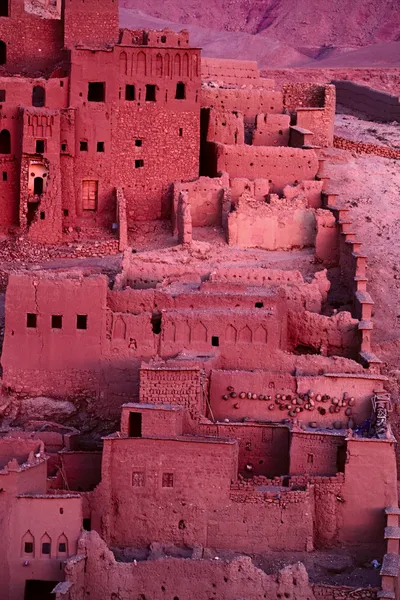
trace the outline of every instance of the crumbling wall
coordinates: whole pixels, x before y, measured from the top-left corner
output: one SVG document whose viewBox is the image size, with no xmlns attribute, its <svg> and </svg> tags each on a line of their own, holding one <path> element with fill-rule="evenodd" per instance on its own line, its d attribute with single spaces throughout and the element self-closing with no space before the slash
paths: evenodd
<svg viewBox="0 0 400 600">
<path fill-rule="evenodd" d="M 221 82 L 227 85 L 237 86 L 248 85 L 254 85 L 259 84 L 260 77 L 257 63 L 256 61 L 227 59 L 202 57 L 201 62 L 201 73 L 202 81 Z M 271 87 L 274 80 L 268 80 Z"/>
<path fill-rule="evenodd" d="M 281 91 L 273 91 L 266 89 L 249 87 L 241 89 L 216 88 L 208 86 L 203 86 L 201 90 L 201 108 L 213 108 L 218 112 L 227 112 L 238 111 L 244 115 L 245 121 L 254 122 L 257 114 L 262 113 L 269 113 L 278 114 L 283 112 L 283 97 Z"/>
<path fill-rule="evenodd" d="M 400 106 L 399 97 L 373 88 L 355 83 L 353 81 L 335 80 L 331 82 L 335 85 L 338 104 L 365 114 L 379 121 L 390 122 L 396 121 L 400 122 Z"/>
<path fill-rule="evenodd" d="M 290 115 L 282 114 L 283 115 L 273 114 L 262 114 L 262 113 L 256 116 L 256 125 L 253 133 L 252 144 L 255 146 L 289 146 L 290 119 Z M 218 142 L 223 140 L 214 140 Z"/>
<path fill-rule="evenodd" d="M 207 136 L 207 141 L 213 142 L 217 142 L 225 144 L 244 144 L 244 126 L 243 115 L 236 111 L 218 111 L 214 109 L 209 109 L 209 116 Z"/>
<path fill-rule="evenodd" d="M 229 185 L 229 178 L 227 174 L 223 174 L 221 177 L 213 178 L 201 177 L 191 182 L 174 182 L 174 193 L 172 221 L 174 233 L 177 233 L 176 226 L 176 215 L 178 207 L 179 195 L 183 192 L 187 192 L 193 227 L 202 227 L 220 225 L 221 221 L 222 206 L 224 196 Z"/>
</svg>

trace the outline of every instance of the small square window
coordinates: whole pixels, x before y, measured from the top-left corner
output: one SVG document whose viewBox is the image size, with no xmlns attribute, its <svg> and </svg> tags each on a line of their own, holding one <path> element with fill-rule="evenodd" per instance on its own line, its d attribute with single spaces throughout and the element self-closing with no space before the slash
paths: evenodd
<svg viewBox="0 0 400 600">
<path fill-rule="evenodd" d="M 68 209 L 64 209 L 63 212 L 64 217 L 68 217 L 69 215 L 69 211 Z"/>
<path fill-rule="evenodd" d="M 64 87 L 64 82 L 62 81 L 60 81 L 60 87 Z"/>
<path fill-rule="evenodd" d="M 255 305 L 256 308 L 263 308 L 264 306 L 263 302 L 256 302 Z"/>
<path fill-rule="evenodd" d="M 87 328 L 87 315 L 77 315 L 77 320 L 76 325 L 77 329 L 84 330 L 88 329 Z"/>
<path fill-rule="evenodd" d="M 37 326 L 37 314 L 32 313 L 28 313 L 27 316 L 27 328 L 36 328 Z"/>
<path fill-rule="evenodd" d="M 163 473 L 162 478 L 162 487 L 165 488 L 173 488 L 174 484 L 174 477 L 173 473 Z"/>
<path fill-rule="evenodd" d="M 52 329 L 62 329 L 62 316 L 60 315 L 52 315 L 51 323 Z"/>
<path fill-rule="evenodd" d="M 34 547 L 32 542 L 25 542 L 24 547 L 24 553 L 27 554 L 33 554 L 33 551 Z"/>
<path fill-rule="evenodd" d="M 132 486 L 135 487 L 144 487 L 145 483 L 145 477 L 144 472 L 133 472 L 132 475 Z"/>
<path fill-rule="evenodd" d="M 0 90 L 0 101 L 1 103 L 6 101 L 6 90 Z"/>
<path fill-rule="evenodd" d="M 137 159 L 139 160 L 135 160 L 135 168 L 140 168 L 144 167 L 144 161 L 141 159 Z"/>
<path fill-rule="evenodd" d="M 146 87 L 146 101 L 156 102 L 156 85 L 147 84 Z"/>
<path fill-rule="evenodd" d="M 60 542 L 59 545 L 58 549 L 59 553 L 66 553 L 67 549 L 66 547 L 66 543 Z"/>
<path fill-rule="evenodd" d="M 136 139 L 135 142 L 135 146 L 138 147 L 142 147 L 142 140 L 140 139 Z"/>
<path fill-rule="evenodd" d="M 36 153 L 44 153 L 45 151 L 45 141 L 43 140 L 36 140 Z"/>
<path fill-rule="evenodd" d="M 217 347 L 219 347 L 219 337 L 217 336 L 212 336 L 212 341 L 211 339 L 212 345 L 212 346 Z"/>
<path fill-rule="evenodd" d="M 67 151 L 67 144 L 65 143 L 63 143 L 62 142 L 61 147 L 62 152 L 63 152 Z"/>
<path fill-rule="evenodd" d="M 105 82 L 90 82 L 88 85 L 88 102 L 105 102 Z"/>
<path fill-rule="evenodd" d="M 45 220 L 45 213 L 46 212 L 42 211 L 40 213 L 40 220 Z"/>
<path fill-rule="evenodd" d="M 104 148 L 105 148 L 104 142 L 97 142 L 97 152 L 101 152 L 102 153 L 104 152 Z"/>
<path fill-rule="evenodd" d="M 2 177 L 3 181 L 7 181 L 8 177 L 7 172 L 5 171 L 3 171 Z"/>
<path fill-rule="evenodd" d="M 125 90 L 125 100 L 128 101 L 134 101 L 135 99 L 135 86 L 133 85 L 126 85 Z"/>
<path fill-rule="evenodd" d="M 82 526 L 85 531 L 91 531 L 91 519 L 89 518 L 83 518 Z"/>
<path fill-rule="evenodd" d="M 51 549 L 51 544 L 47 542 L 43 543 L 42 544 L 42 554 L 46 555 L 50 555 Z"/>
<path fill-rule="evenodd" d="M 86 141 L 80 141 L 80 151 L 83 152 L 87 152 L 88 150 L 88 142 Z"/>
<path fill-rule="evenodd" d="M 166 43 L 167 39 L 168 38 L 164 35 L 162 35 L 161 38 L 161 43 Z"/>
</svg>

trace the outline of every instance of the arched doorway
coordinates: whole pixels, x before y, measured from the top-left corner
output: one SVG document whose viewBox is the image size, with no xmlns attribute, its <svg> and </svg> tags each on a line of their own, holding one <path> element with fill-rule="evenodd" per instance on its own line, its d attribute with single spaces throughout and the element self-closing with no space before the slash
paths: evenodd
<svg viewBox="0 0 400 600">
<path fill-rule="evenodd" d="M 44 182 L 42 177 L 39 176 L 34 178 L 34 195 L 42 195 L 44 186 Z"/>
<path fill-rule="evenodd" d="M 0 154 L 10 154 L 11 152 L 11 136 L 9 131 L 5 129 L 0 132 Z"/>
<path fill-rule="evenodd" d="M 37 85 L 39 86 L 34 86 L 32 94 L 32 105 L 35 107 L 44 107 L 45 105 L 45 89 L 41 86 Z"/>
<path fill-rule="evenodd" d="M 0 40 L 0 65 L 5 65 L 7 60 L 7 49 L 6 44 L 4 41 Z"/>
</svg>

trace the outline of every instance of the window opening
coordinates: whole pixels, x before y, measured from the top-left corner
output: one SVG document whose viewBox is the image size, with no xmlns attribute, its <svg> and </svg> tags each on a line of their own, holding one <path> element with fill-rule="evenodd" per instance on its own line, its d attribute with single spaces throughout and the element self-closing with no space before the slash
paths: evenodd
<svg viewBox="0 0 400 600">
<path fill-rule="evenodd" d="M 134 101 L 135 99 L 135 86 L 130 84 L 127 84 L 125 88 L 125 100 L 128 101 Z"/>
<path fill-rule="evenodd" d="M 83 529 L 86 531 L 91 531 L 91 518 L 83 518 L 83 523 L 82 521 Z"/>
<path fill-rule="evenodd" d="M 45 555 L 50 555 L 51 549 L 51 543 L 47 542 L 43 542 L 42 545 L 42 554 Z"/>
<path fill-rule="evenodd" d="M 28 202 L 27 223 L 28 227 L 33 223 L 36 217 L 38 208 L 40 203 L 38 202 Z"/>
<path fill-rule="evenodd" d="M 162 480 L 162 487 L 165 488 L 173 488 L 174 486 L 174 477 L 173 473 L 163 473 Z"/>
<path fill-rule="evenodd" d="M 179 128 L 179 136 L 182 137 L 183 137 L 183 128 Z"/>
<path fill-rule="evenodd" d="M 80 141 L 80 151 L 83 152 L 87 152 L 88 150 L 88 142 L 86 141 Z"/>
<path fill-rule="evenodd" d="M 140 168 L 144 167 L 144 160 L 142 159 L 138 159 L 136 160 L 135 161 L 135 168 Z"/>
<path fill-rule="evenodd" d="M 60 315 L 52 315 L 52 319 L 51 323 L 52 329 L 62 329 L 62 316 Z"/>
<path fill-rule="evenodd" d="M 9 131 L 5 129 L 3 129 L 0 134 L 0 154 L 10 154 L 11 152 L 11 136 Z"/>
<path fill-rule="evenodd" d="M 5 170 L 2 175 L 2 177 L 3 181 L 7 181 L 8 177 L 7 173 Z"/>
<path fill-rule="evenodd" d="M 103 153 L 105 151 L 105 147 L 104 142 L 97 142 L 97 152 Z"/>
<path fill-rule="evenodd" d="M 0 101 L 1 103 L 6 101 L 6 90 L 0 90 Z"/>
<path fill-rule="evenodd" d="M 142 437 L 142 413 L 129 412 L 129 437 Z"/>
<path fill-rule="evenodd" d="M 45 151 L 45 141 L 43 140 L 36 140 L 36 153 L 44 153 Z"/>
<path fill-rule="evenodd" d="M 32 554 L 33 552 L 34 547 L 32 542 L 25 542 L 24 547 L 24 553 L 27 554 Z"/>
<path fill-rule="evenodd" d="M 145 100 L 148 101 L 155 102 L 156 100 L 156 85 L 148 84 L 146 86 L 146 96 Z"/>
<path fill-rule="evenodd" d="M 69 211 L 68 209 L 64 209 L 63 212 L 64 217 L 68 217 L 69 215 Z"/>
<path fill-rule="evenodd" d="M 256 308 L 263 308 L 264 306 L 263 302 L 256 302 L 255 305 Z"/>
<path fill-rule="evenodd" d="M 90 82 L 88 85 L 88 101 L 93 102 L 105 102 L 105 82 Z"/>
<path fill-rule="evenodd" d="M 0 17 L 8 17 L 9 15 L 9 0 L 0 0 Z"/>
<path fill-rule="evenodd" d="M 161 43 L 166 43 L 167 39 L 168 38 L 164 35 L 162 35 L 161 38 Z"/>
<path fill-rule="evenodd" d="M 45 91 L 44 87 L 40 86 L 34 86 L 32 93 L 32 105 L 35 107 L 44 107 L 45 105 Z"/>
<path fill-rule="evenodd" d="M 87 328 L 87 315 L 77 315 L 77 320 L 76 325 L 77 329 L 82 330 L 86 330 Z"/>
<path fill-rule="evenodd" d="M 43 178 L 41 177 L 35 177 L 34 180 L 34 195 L 42 195 L 43 191 Z"/>
<path fill-rule="evenodd" d="M 66 543 L 62 542 L 60 544 L 59 542 L 59 546 L 58 549 L 59 553 L 66 553 L 67 549 L 66 547 Z"/>
<path fill-rule="evenodd" d="M 61 149 L 64 153 L 67 149 L 67 144 L 63 143 L 61 145 Z"/>
<path fill-rule="evenodd" d="M 45 212 L 43 211 L 41 212 L 40 213 L 40 220 L 45 220 Z"/>
<path fill-rule="evenodd" d="M 140 139 L 136 139 L 135 142 L 135 146 L 137 147 L 141 147 L 142 145 L 142 140 Z"/>
<path fill-rule="evenodd" d="M 145 477 L 144 472 L 133 472 L 132 475 L 132 486 L 135 487 L 144 487 L 145 483 Z"/>
<path fill-rule="evenodd" d="M 212 336 L 211 343 L 212 341 L 212 346 L 217 347 L 219 347 L 219 337 L 217 336 Z"/>
<path fill-rule="evenodd" d="M 4 41 L 0 41 L 0 65 L 2 65 L 6 64 L 7 58 L 7 49 L 6 45 Z"/>
<path fill-rule="evenodd" d="M 175 98 L 179 100 L 182 100 L 186 98 L 185 89 L 185 84 L 181 82 L 178 82 L 176 86 L 176 93 Z"/>
</svg>

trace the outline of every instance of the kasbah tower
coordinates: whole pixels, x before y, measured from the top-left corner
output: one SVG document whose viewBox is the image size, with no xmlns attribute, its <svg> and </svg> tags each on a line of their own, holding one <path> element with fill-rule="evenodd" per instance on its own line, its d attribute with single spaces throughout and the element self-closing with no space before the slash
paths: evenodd
<svg viewBox="0 0 400 600">
<path fill-rule="evenodd" d="M 399 599 L 400 537 L 395 438 L 388 419 L 392 404 L 379 358 L 370 350 L 374 302 L 368 291 L 367 261 L 349 208 L 332 188 L 326 156 L 333 143 L 336 86 L 289 82 L 281 85 L 260 76 L 256 62 L 201 58 L 201 50 L 191 46 L 188 32 L 120 29 L 117 0 L 0 0 L 0 229 L 14 254 L 0 269 L 2 291 L 0 439 L 0 600 L 292 600 Z"/>
</svg>

